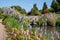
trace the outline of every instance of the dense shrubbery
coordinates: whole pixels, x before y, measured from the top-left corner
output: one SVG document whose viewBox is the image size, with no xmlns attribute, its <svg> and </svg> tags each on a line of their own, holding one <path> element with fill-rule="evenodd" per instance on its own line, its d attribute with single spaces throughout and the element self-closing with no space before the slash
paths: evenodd
<svg viewBox="0 0 60 40">
<path fill-rule="evenodd" d="M 2 9 L 0 7 L 0 20 L 3 16 L 2 15 Z"/>
<path fill-rule="evenodd" d="M 43 40 L 50 40 L 44 36 L 41 36 L 38 32 L 34 32 L 33 34 L 33 32 L 28 30 L 24 31 L 24 29 L 20 30 L 17 30 L 16 28 L 10 32 L 9 30 L 8 34 L 9 33 L 7 40 L 40 40 L 38 39 Z"/>
<path fill-rule="evenodd" d="M 44 33 L 41 38 L 41 34 L 37 31 L 37 33 L 35 29 L 32 29 L 30 30 L 27 25 L 30 24 L 29 20 L 28 19 L 24 19 L 20 20 L 20 21 L 14 18 L 10 17 L 7 16 L 3 21 L 3 22 L 6 26 L 6 31 L 8 32 L 8 36 L 7 40 L 27 40 L 25 39 L 29 40 L 27 39 L 34 40 L 39 40 L 37 39 L 45 40 L 43 39 L 47 40 L 51 39 L 50 36 L 45 34 Z M 36 25 L 40 25 L 39 26 L 46 22 L 47 22 L 45 18 L 40 18 L 38 22 L 40 22 L 38 24 L 34 24 L 35 26 L 34 27 L 36 26 L 37 27 Z M 55 18 L 51 16 L 49 19 L 51 24 L 53 25 L 55 22 L 56 21 L 52 18 Z M 57 22 L 60 20 L 59 18 Z M 46 14 L 44 17 L 47 16 Z M 49 37 L 45 37 L 48 36 L 49 36 Z M 36 32 L 36 33 L 35 34 L 35 32 Z"/>
<path fill-rule="evenodd" d="M 6 31 L 8 32 L 8 36 L 7 40 L 36 40 L 41 39 L 45 40 L 43 39 L 47 40 L 49 39 L 44 36 L 40 36 L 39 32 L 37 30 L 37 32 L 33 30 L 29 30 L 26 25 L 29 24 L 29 21 L 25 19 L 21 25 L 21 22 L 13 18 L 9 17 L 5 18 L 3 22 L 6 26 Z"/>
<path fill-rule="evenodd" d="M 23 14 L 26 14 L 26 10 L 19 6 L 11 6 L 11 8 L 15 8 L 15 11 L 16 9 L 19 13 Z"/>
<path fill-rule="evenodd" d="M 58 18 L 56 22 L 57 25 L 60 26 L 60 18 Z"/>
<path fill-rule="evenodd" d="M 0 13 L 0 19 L 3 18 L 2 13 Z"/>
<path fill-rule="evenodd" d="M 40 26 L 47 21 L 45 20 L 47 19 L 42 18 L 39 19 L 39 24 Z"/>
<path fill-rule="evenodd" d="M 20 29 L 20 21 L 17 20 L 13 18 L 11 18 L 7 17 L 9 18 L 5 18 L 3 22 L 7 27 L 15 28 Z M 10 24 L 9 25 L 9 26 L 6 25 Z"/>
<path fill-rule="evenodd" d="M 36 16 L 36 15 L 40 15 L 41 16 L 41 18 L 39 18 L 39 20 L 36 22 L 35 21 L 32 21 L 32 25 L 31 25 L 31 22 L 27 19 L 22 18 L 20 19 L 20 17 L 24 17 L 22 15 L 25 15 L 26 16 L 26 12 L 25 9 L 22 8 L 18 6 L 11 6 L 11 8 L 8 8 L 3 11 L 3 15 L 2 12 L 0 12 L 0 18 L 5 17 L 3 18 L 3 23 L 6 26 L 6 30 L 8 34 L 8 37 L 7 40 L 39 40 L 40 39 L 40 40 L 51 40 L 51 35 L 54 34 L 54 33 L 51 34 L 50 32 L 49 34 L 46 31 L 45 29 L 42 28 L 40 31 L 43 30 L 42 32 L 39 32 L 33 28 L 37 27 L 38 26 L 41 27 L 43 23 L 47 23 L 48 24 L 49 23 L 50 25 L 55 26 L 56 23 L 59 25 L 60 25 L 60 14 L 56 22 L 56 19 L 55 19 L 57 16 L 55 16 L 56 14 L 50 14 L 50 12 L 56 12 L 57 10 L 55 10 L 55 6 L 57 5 L 56 3 L 54 4 L 54 2 L 52 3 L 52 5 L 51 5 L 52 7 L 49 10 L 48 7 L 47 7 L 46 2 L 44 3 L 44 5 L 43 5 L 43 9 L 39 11 L 37 7 L 36 4 L 33 5 L 33 8 L 31 10 L 29 15 L 31 14 L 31 15 L 35 15 Z M 45 14 L 43 14 L 43 17 L 41 16 L 41 14 L 43 12 L 43 13 L 48 13 L 45 15 Z M 33 27 L 31 29 L 29 28 L 31 26 Z M 41 33 L 44 32 L 45 30 L 46 34 L 45 33 Z M 60 13 L 60 12 L 57 12 L 57 13 Z M 49 37 L 46 37 L 46 36 L 49 36 Z M 56 4 L 56 5 L 55 5 Z M 14 9 L 15 8 L 15 9 Z M 0 10 L 1 11 L 1 10 Z M 28 16 L 27 16 L 28 17 Z M 47 19 L 47 20 L 46 19 Z M 47 22 L 48 22 L 48 23 Z M 29 26 L 29 27 L 28 27 Z M 37 32 L 36 32 L 37 31 Z M 59 35 L 59 34 L 58 34 Z"/>
</svg>

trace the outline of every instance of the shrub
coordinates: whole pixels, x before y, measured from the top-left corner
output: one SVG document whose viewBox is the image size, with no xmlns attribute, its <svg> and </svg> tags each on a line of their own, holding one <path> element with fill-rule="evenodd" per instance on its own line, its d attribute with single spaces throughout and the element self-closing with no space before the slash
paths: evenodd
<svg viewBox="0 0 60 40">
<path fill-rule="evenodd" d="M 2 13 L 0 13 L 0 19 L 3 18 Z"/>
<path fill-rule="evenodd" d="M 42 12 L 45 14 L 51 12 L 47 9 L 46 9 Z"/>
<path fill-rule="evenodd" d="M 29 23 L 30 24 L 29 20 L 25 18 L 23 21 L 23 24 L 24 30 L 27 30 L 28 28 Z"/>
<path fill-rule="evenodd" d="M 39 21 L 39 25 L 41 25 L 47 21 L 43 18 L 40 18 Z"/>
<path fill-rule="evenodd" d="M 56 14 L 60 14 L 60 11 L 59 11 L 57 12 L 56 13 Z"/>
<path fill-rule="evenodd" d="M 47 19 L 48 24 L 52 26 L 55 26 L 56 22 L 56 14 L 48 13 L 50 14 L 47 14 L 45 15 Z"/>
<path fill-rule="evenodd" d="M 59 26 L 60 24 L 60 18 L 58 18 L 56 22 Z"/>
<path fill-rule="evenodd" d="M 7 23 L 11 26 L 9 27 L 20 29 L 20 21 L 17 20 L 13 18 L 7 17 L 9 18 L 5 18 L 3 22 L 5 24 Z"/>
<path fill-rule="evenodd" d="M 55 11 L 53 10 L 55 9 L 52 8 L 48 9 L 48 10 L 53 13 Z"/>
</svg>

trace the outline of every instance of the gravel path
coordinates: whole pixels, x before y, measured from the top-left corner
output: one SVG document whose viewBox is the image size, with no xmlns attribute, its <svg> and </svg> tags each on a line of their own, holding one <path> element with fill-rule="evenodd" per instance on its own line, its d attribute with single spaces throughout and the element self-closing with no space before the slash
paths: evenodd
<svg viewBox="0 0 60 40">
<path fill-rule="evenodd" d="M 5 30 L 4 25 L 2 23 L 2 19 L 0 19 L 0 40 L 6 40 L 7 34 Z"/>
</svg>

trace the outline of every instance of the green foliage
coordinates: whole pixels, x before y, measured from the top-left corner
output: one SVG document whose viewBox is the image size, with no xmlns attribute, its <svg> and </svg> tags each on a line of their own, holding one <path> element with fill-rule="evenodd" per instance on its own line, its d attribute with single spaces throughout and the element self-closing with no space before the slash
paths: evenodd
<svg viewBox="0 0 60 40">
<path fill-rule="evenodd" d="M 58 13 L 60 10 L 60 0 L 56 0 L 58 4 L 57 9 Z"/>
<path fill-rule="evenodd" d="M 24 22 L 26 24 L 30 24 L 30 23 L 28 19 L 24 19 L 23 23 Z"/>
<path fill-rule="evenodd" d="M 42 10 L 39 10 L 40 13 L 42 13 Z"/>
<path fill-rule="evenodd" d="M 60 34 L 60 27 L 57 27 L 56 29 Z"/>
<path fill-rule="evenodd" d="M 32 10 L 31 8 L 31 13 L 35 15 L 40 15 L 40 13 L 36 5 L 37 4 L 34 4 Z"/>
<path fill-rule="evenodd" d="M 56 0 L 59 4 L 60 4 L 60 0 Z"/>
<path fill-rule="evenodd" d="M 46 2 L 44 2 L 43 7 L 42 11 L 43 9 L 43 11 L 48 8 Z"/>
<path fill-rule="evenodd" d="M 9 23 L 9 27 L 14 28 L 20 29 L 22 25 L 23 27 L 23 29 L 26 30 L 28 29 L 27 25 L 31 23 L 26 19 L 25 18 L 23 22 L 19 22 L 21 21 L 14 19 L 16 18 L 7 17 L 3 20 L 3 24 L 7 25 L 8 25 Z M 7 24 L 7 23 L 8 23 L 8 24 Z"/>
<path fill-rule="evenodd" d="M 43 18 L 40 18 L 39 21 L 39 25 L 41 25 L 47 21 Z"/>
<path fill-rule="evenodd" d="M 24 9 L 19 6 L 11 6 L 11 8 L 16 8 L 14 9 L 23 14 L 27 14 L 26 13 L 25 9 Z"/>
<path fill-rule="evenodd" d="M 56 22 L 56 14 L 50 14 L 52 13 L 44 15 L 47 17 L 47 21 L 51 26 L 55 26 Z"/>
<path fill-rule="evenodd" d="M 33 8 L 32 10 L 31 8 L 31 13 L 33 13 L 35 15 L 39 15 L 40 14 L 39 11 Z"/>
<path fill-rule="evenodd" d="M 49 38 L 45 38 L 45 36 L 43 36 L 40 38 L 40 35 L 39 35 L 40 33 L 36 31 L 36 32 L 34 31 L 33 33 L 32 31 L 27 32 L 23 30 L 12 30 L 12 34 L 10 33 L 10 31 L 8 31 L 8 34 L 9 36 L 8 37 L 7 40 L 38 40 L 37 37 L 42 40 L 43 39 L 43 40 L 49 40 Z M 35 36 L 35 33 L 37 36 Z M 26 33 L 28 33 L 28 35 Z M 38 36 L 39 36 L 39 37 Z"/>
<path fill-rule="evenodd" d="M 60 18 L 58 18 L 56 22 L 59 24 L 60 24 Z"/>
<path fill-rule="evenodd" d="M 24 18 L 23 24 L 24 30 L 28 30 L 29 28 L 28 29 L 27 25 L 30 24 L 29 20 L 25 19 Z"/>
<path fill-rule="evenodd" d="M 23 9 L 19 6 L 11 6 L 11 8 L 15 8 L 16 10 L 21 11 Z"/>
<path fill-rule="evenodd" d="M 2 13 L 2 8 L 0 8 L 0 13 Z"/>
<path fill-rule="evenodd" d="M 24 9 L 22 9 L 22 14 L 26 14 L 26 10 Z"/>
<path fill-rule="evenodd" d="M 52 7 L 56 13 L 57 12 L 57 8 L 58 4 L 55 0 L 53 0 L 51 5 L 51 9 Z"/>
<path fill-rule="evenodd" d="M 9 27 L 14 28 L 20 29 L 20 21 L 17 20 L 13 18 L 8 18 L 10 17 L 6 18 L 5 19 L 3 22 L 6 26 L 6 23 L 8 23 L 7 26 L 9 23 Z"/>
<path fill-rule="evenodd" d="M 0 15 L 0 19 L 3 17 L 1 12 Z"/>
<path fill-rule="evenodd" d="M 57 10 L 59 13 L 60 9 L 60 5 L 57 6 Z"/>
<path fill-rule="evenodd" d="M 48 10 L 53 13 L 54 11 L 54 9 L 53 8 L 49 8 Z"/>
<path fill-rule="evenodd" d="M 0 20 L 3 16 L 2 11 L 2 8 L 0 8 Z"/>
<path fill-rule="evenodd" d="M 51 8 L 53 8 L 55 12 L 59 12 L 60 10 L 60 0 L 53 0 L 51 6 Z"/>
<path fill-rule="evenodd" d="M 34 8 L 37 10 L 38 10 L 37 5 L 38 4 L 34 4 L 33 7 Z"/>
</svg>

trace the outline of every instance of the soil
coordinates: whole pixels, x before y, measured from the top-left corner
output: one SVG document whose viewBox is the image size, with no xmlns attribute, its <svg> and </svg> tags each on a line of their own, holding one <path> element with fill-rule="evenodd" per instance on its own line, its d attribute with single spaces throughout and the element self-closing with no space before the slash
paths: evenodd
<svg viewBox="0 0 60 40">
<path fill-rule="evenodd" d="M 7 34 L 5 28 L 5 27 L 2 23 L 2 19 L 0 19 L 0 40 L 6 40 L 7 36 Z"/>
</svg>

